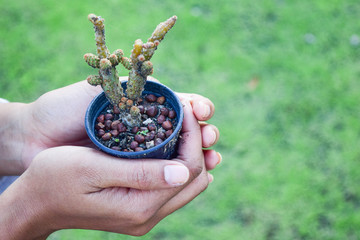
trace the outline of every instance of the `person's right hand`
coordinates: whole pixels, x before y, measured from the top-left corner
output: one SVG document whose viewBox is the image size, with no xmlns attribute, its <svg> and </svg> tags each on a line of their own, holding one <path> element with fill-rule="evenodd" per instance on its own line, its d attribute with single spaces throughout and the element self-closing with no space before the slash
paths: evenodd
<svg viewBox="0 0 360 240">
<path fill-rule="evenodd" d="M 203 191 L 211 180 L 211 176 L 206 172 L 206 163 L 214 161 L 215 156 L 203 153 L 201 128 L 193 114 L 193 109 L 188 101 L 184 101 L 184 121 L 177 158 L 172 160 L 158 160 L 154 159 L 134 160 L 118 159 L 105 154 L 94 149 L 84 147 L 68 146 L 47 149 L 38 154 L 21 177 L 0 196 L 0 225 L 7 230 L 0 232 L 0 239 L 44 239 L 55 230 L 70 228 L 93 229 L 132 235 L 142 235 L 146 233 L 162 219 L 190 201 Z"/>
</svg>

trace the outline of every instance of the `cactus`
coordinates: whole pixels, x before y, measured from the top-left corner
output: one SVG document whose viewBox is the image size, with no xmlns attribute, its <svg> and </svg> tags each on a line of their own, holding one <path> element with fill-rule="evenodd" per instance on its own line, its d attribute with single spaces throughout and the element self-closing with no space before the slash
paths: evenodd
<svg viewBox="0 0 360 240">
<path fill-rule="evenodd" d="M 129 74 L 129 79 L 127 89 L 127 94 L 129 98 L 134 100 L 140 97 L 146 82 L 147 76 L 153 74 L 153 67 L 151 62 L 149 61 L 153 55 L 159 44 L 163 39 L 168 31 L 173 27 L 178 17 L 174 16 L 164 22 L 160 23 L 156 28 L 148 40 L 148 42 L 144 43 L 139 39 L 135 41 L 131 56 L 132 68 Z"/>
<path fill-rule="evenodd" d="M 150 60 L 158 46 L 168 31 L 172 28 L 178 18 L 174 16 L 163 22 L 158 25 L 146 43 L 144 43 L 139 39 L 136 40 L 133 46 L 131 53 L 130 58 L 124 57 L 123 51 L 119 49 L 110 54 L 105 41 L 105 32 L 104 19 L 101 17 L 94 14 L 89 14 L 88 19 L 93 23 L 95 32 L 95 39 L 97 47 L 97 55 L 89 53 L 84 55 L 84 59 L 89 66 L 99 69 L 99 75 L 90 75 L 87 79 L 88 83 L 95 86 L 100 84 L 103 89 L 107 98 L 112 105 L 117 107 L 121 110 L 126 109 L 130 111 L 128 114 L 133 120 L 128 123 L 133 126 L 139 119 L 139 113 L 136 109 L 136 104 L 139 100 L 141 96 L 148 76 L 153 73 L 153 65 Z M 132 104 L 135 108 L 124 108 L 124 103 L 120 101 L 125 95 L 121 85 L 116 67 L 120 63 L 129 71 L 129 75 L 126 93 Z"/>
</svg>

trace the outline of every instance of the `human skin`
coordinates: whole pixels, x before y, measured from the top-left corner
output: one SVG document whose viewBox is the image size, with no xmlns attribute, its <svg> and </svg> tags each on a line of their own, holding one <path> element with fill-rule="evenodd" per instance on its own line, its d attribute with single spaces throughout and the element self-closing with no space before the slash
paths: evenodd
<svg viewBox="0 0 360 240">
<path fill-rule="evenodd" d="M 90 146 L 92 145 L 84 129 L 84 118 L 87 107 L 93 98 L 102 91 L 100 87 L 96 87 L 90 86 L 85 80 L 66 87 L 54 90 L 44 94 L 34 102 L 29 104 L 18 103 L 0 104 L 0 119 L 2 119 L 2 123 L 0 127 L 0 138 L 5 140 L 0 145 L 1 154 L 0 159 L 1 166 L 0 171 L 0 175 L 19 175 L 27 169 L 36 154 L 48 148 L 67 145 L 84 146 Z M 214 115 L 215 108 L 212 102 L 208 99 L 202 96 L 195 94 L 191 94 L 177 93 L 181 100 L 188 100 L 193 108 L 193 112 L 198 121 L 207 121 Z M 215 144 L 219 137 L 219 131 L 215 126 L 201 122 L 202 135 L 205 148 Z M 209 168 L 214 167 L 214 164 L 210 163 Z M 152 81 L 157 79 L 150 78 Z"/>
<path fill-rule="evenodd" d="M 95 229 L 133 235 L 143 235 L 164 217 L 186 204 L 206 188 L 212 177 L 207 171 L 213 169 L 221 159 L 220 155 L 213 150 L 202 150 L 215 144 L 219 136 L 217 128 L 204 122 L 198 123 L 210 119 L 214 112 L 214 105 L 207 99 L 195 94 L 179 94 L 184 106 L 185 117 L 177 160 L 129 160 L 113 158 L 89 147 L 90 143 L 83 129 L 83 117 L 87 106 L 93 97 L 100 92 L 97 88 L 89 88 L 85 82 L 81 82 L 46 94 L 31 104 L 5 104 L 1 106 L 4 119 L 18 119 L 16 117 L 23 116 L 22 123 L 15 121 L 8 123 L 24 133 L 6 134 L 6 128 L 0 129 L 9 140 L 1 149 L 3 154 L 2 159 L 8 159 L 3 165 L 2 174 L 20 174 L 25 172 L 0 198 L 0 206 L 1 212 L 0 223 L 7 231 L 0 231 L 0 239 L 44 239 L 55 230 L 66 228 L 76 228 Z M 174 167 L 183 174 L 170 175 L 165 173 L 168 165 Z M 17 145 L 11 141 L 14 136 L 19 140 Z M 5 111 L 11 106 L 19 111 Z M 14 147 L 14 152 L 6 151 Z M 66 116 L 66 121 L 60 121 Z M 30 116 L 31 121 L 25 117 Z"/>
</svg>

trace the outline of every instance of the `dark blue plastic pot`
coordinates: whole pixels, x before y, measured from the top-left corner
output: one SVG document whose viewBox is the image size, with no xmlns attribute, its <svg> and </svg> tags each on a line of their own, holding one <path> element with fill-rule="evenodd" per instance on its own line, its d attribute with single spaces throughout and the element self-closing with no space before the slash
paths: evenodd
<svg viewBox="0 0 360 240">
<path fill-rule="evenodd" d="M 151 94 L 158 96 L 164 96 L 173 109 L 176 113 L 177 119 L 177 124 L 171 136 L 170 136 L 162 143 L 149 149 L 143 151 L 137 152 L 124 152 L 111 149 L 103 145 L 96 139 L 95 132 L 95 127 L 96 119 L 100 114 L 109 104 L 109 103 L 103 92 L 94 98 L 94 99 L 90 104 L 87 110 L 85 117 L 85 126 L 87 133 L 91 140 L 99 149 L 108 154 L 122 158 L 135 159 L 143 158 L 147 158 L 168 159 L 172 158 L 176 152 L 176 145 L 181 129 L 184 116 L 182 105 L 179 99 L 171 89 L 162 84 L 150 81 L 147 81 L 142 95 Z M 122 82 L 122 87 L 126 90 L 126 82 Z"/>
</svg>

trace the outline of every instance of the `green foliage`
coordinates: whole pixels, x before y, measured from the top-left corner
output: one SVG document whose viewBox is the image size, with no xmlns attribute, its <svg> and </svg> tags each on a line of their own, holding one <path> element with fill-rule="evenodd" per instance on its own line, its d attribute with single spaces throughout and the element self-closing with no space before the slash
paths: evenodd
<svg viewBox="0 0 360 240">
<path fill-rule="evenodd" d="M 216 114 L 211 122 L 219 127 L 222 137 L 216 148 L 224 157 L 223 163 L 213 172 L 215 179 L 208 189 L 191 203 L 165 219 L 146 236 L 138 238 L 87 230 L 63 230 L 52 235 L 49 239 L 274 239 L 355 239 L 359 237 L 360 179 L 360 107 L 360 26 L 357 20 L 360 15 L 360 4 L 357 0 L 341 1 L 335 0 L 299 1 L 200 0 L 168 1 L 151 0 L 141 2 L 109 0 L 105 2 L 93 1 L 20 1 L 0 0 L 2 15 L 0 19 L 0 96 L 15 101 L 32 101 L 42 93 L 83 79 L 90 71 L 82 59 L 83 52 L 93 52 L 94 42 L 86 17 L 89 12 L 96 12 L 106 18 L 106 24 L 108 49 L 130 49 L 135 38 L 147 39 L 156 23 L 173 14 L 179 17 L 175 30 L 165 38 L 170 44 L 163 44 L 154 60 L 154 76 L 178 92 L 196 92 L 208 97 L 216 104 Z M 128 75 L 125 70 L 119 75 Z M 125 57 L 131 52 L 124 52 Z"/>
</svg>

